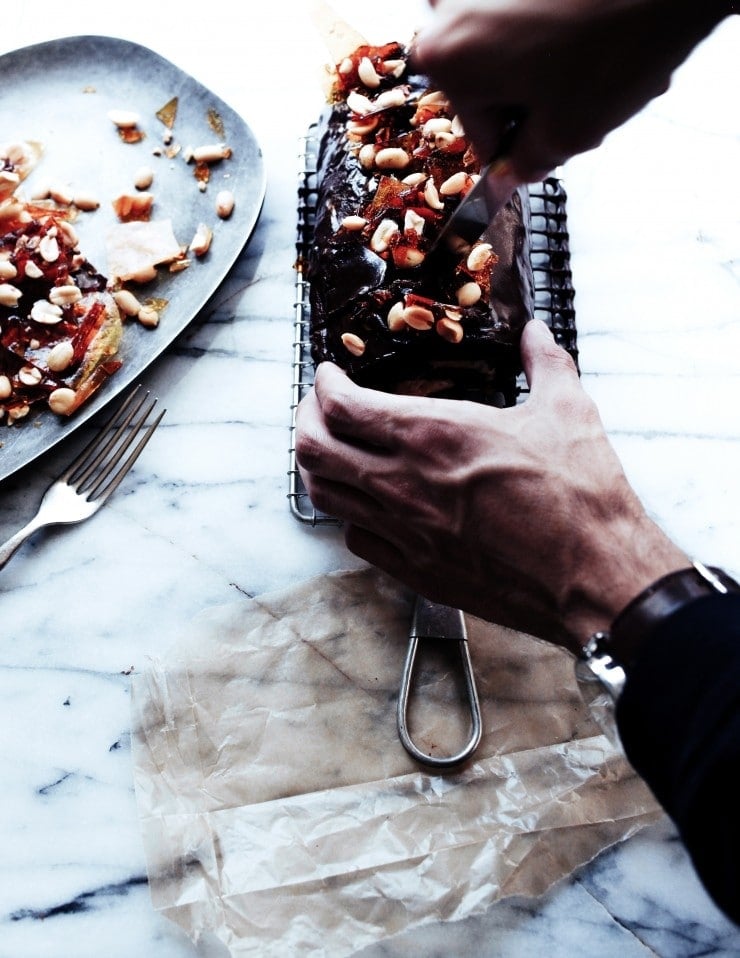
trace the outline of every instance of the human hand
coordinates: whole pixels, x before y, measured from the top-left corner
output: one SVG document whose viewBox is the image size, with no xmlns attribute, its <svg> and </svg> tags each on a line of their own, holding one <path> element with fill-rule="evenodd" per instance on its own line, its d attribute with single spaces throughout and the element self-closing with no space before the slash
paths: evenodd
<svg viewBox="0 0 740 958">
<path fill-rule="evenodd" d="M 507 157 L 515 178 L 523 182 L 539 180 L 571 156 L 596 147 L 606 135 L 667 89 L 673 72 L 711 29 L 734 9 L 730 0 L 561 0 L 431 0 L 435 10 L 431 24 L 420 33 L 414 50 L 417 68 L 430 75 L 449 96 L 483 162 L 495 155 L 506 116 L 512 109 L 526 116 Z"/>
<path fill-rule="evenodd" d="M 687 558 L 648 517 L 630 486 L 607 438 L 594 405 L 583 390 L 573 362 L 541 321 L 532 321 L 524 328 L 522 355 L 531 393 L 519 406 L 500 410 L 472 402 L 389 395 L 356 386 L 336 367 L 325 362 L 317 370 L 315 386 L 298 407 L 295 455 L 314 507 L 344 520 L 347 548 L 425 596 L 577 650 L 596 629 L 605 629 L 628 601 L 658 577 L 688 564 Z"/>
</svg>

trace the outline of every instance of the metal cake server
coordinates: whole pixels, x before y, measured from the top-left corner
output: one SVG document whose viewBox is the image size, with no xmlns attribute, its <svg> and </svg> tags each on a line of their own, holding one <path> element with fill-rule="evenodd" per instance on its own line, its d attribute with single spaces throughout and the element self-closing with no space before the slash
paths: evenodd
<svg viewBox="0 0 740 958">
<path fill-rule="evenodd" d="M 460 610 L 434 603 L 418 595 L 416 600 L 407 653 L 402 674 L 400 690 L 397 707 L 397 722 L 399 737 L 406 751 L 419 762 L 433 768 L 450 768 L 460 764 L 471 756 L 480 742 L 482 733 L 481 710 L 467 640 L 467 633 L 463 615 Z M 414 743 L 408 728 L 408 710 L 413 681 L 414 668 L 420 643 L 426 640 L 450 640 L 458 643 L 471 722 L 470 737 L 462 749 L 451 756 L 433 756 L 424 752 Z"/>
</svg>

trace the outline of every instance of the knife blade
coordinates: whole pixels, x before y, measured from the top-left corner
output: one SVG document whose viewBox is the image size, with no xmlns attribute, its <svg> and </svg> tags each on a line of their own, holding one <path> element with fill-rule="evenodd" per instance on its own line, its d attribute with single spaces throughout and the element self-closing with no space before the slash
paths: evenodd
<svg viewBox="0 0 740 958">
<path fill-rule="evenodd" d="M 433 242 L 428 255 L 438 250 L 444 250 L 459 253 L 466 251 L 480 238 L 498 213 L 511 198 L 520 181 L 512 175 L 507 159 L 523 120 L 522 111 L 511 110 L 506 113 L 506 119 L 498 148 L 494 156 L 481 170 L 478 181 L 460 202 Z"/>
</svg>

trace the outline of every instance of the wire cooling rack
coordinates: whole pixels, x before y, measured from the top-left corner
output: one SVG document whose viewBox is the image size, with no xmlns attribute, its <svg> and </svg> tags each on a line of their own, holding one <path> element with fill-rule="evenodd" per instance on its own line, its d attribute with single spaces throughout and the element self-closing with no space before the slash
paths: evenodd
<svg viewBox="0 0 740 958">
<path fill-rule="evenodd" d="M 577 337 L 567 221 L 567 196 L 559 177 L 551 177 L 529 187 L 532 220 L 531 231 L 531 262 L 534 278 L 534 316 L 543 320 L 549 325 L 557 342 L 578 362 Z M 303 485 L 295 460 L 295 415 L 298 404 L 313 384 L 313 364 L 310 354 L 309 331 L 310 317 L 309 286 L 304 269 L 313 235 L 317 200 L 316 185 L 316 150 L 315 127 L 311 127 L 300 143 L 299 155 L 295 293 L 290 436 L 289 448 L 288 497 L 292 513 L 298 520 L 314 525 L 339 524 L 338 520 L 315 510 Z M 518 376 L 509 393 L 519 399 L 529 391 L 523 376 Z"/>
</svg>

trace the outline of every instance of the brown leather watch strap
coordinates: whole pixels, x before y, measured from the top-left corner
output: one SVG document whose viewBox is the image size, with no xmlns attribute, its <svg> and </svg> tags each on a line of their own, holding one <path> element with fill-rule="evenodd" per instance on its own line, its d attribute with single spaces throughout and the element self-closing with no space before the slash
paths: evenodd
<svg viewBox="0 0 740 958">
<path fill-rule="evenodd" d="M 740 585 L 724 571 L 715 567 L 707 567 L 696 561 L 692 566 L 671 573 L 658 580 L 633 599 L 615 619 L 610 631 L 607 645 L 610 653 L 618 663 L 628 670 L 632 664 L 641 645 L 660 622 L 688 603 L 711 594 L 734 592 L 740 592 Z"/>
</svg>

